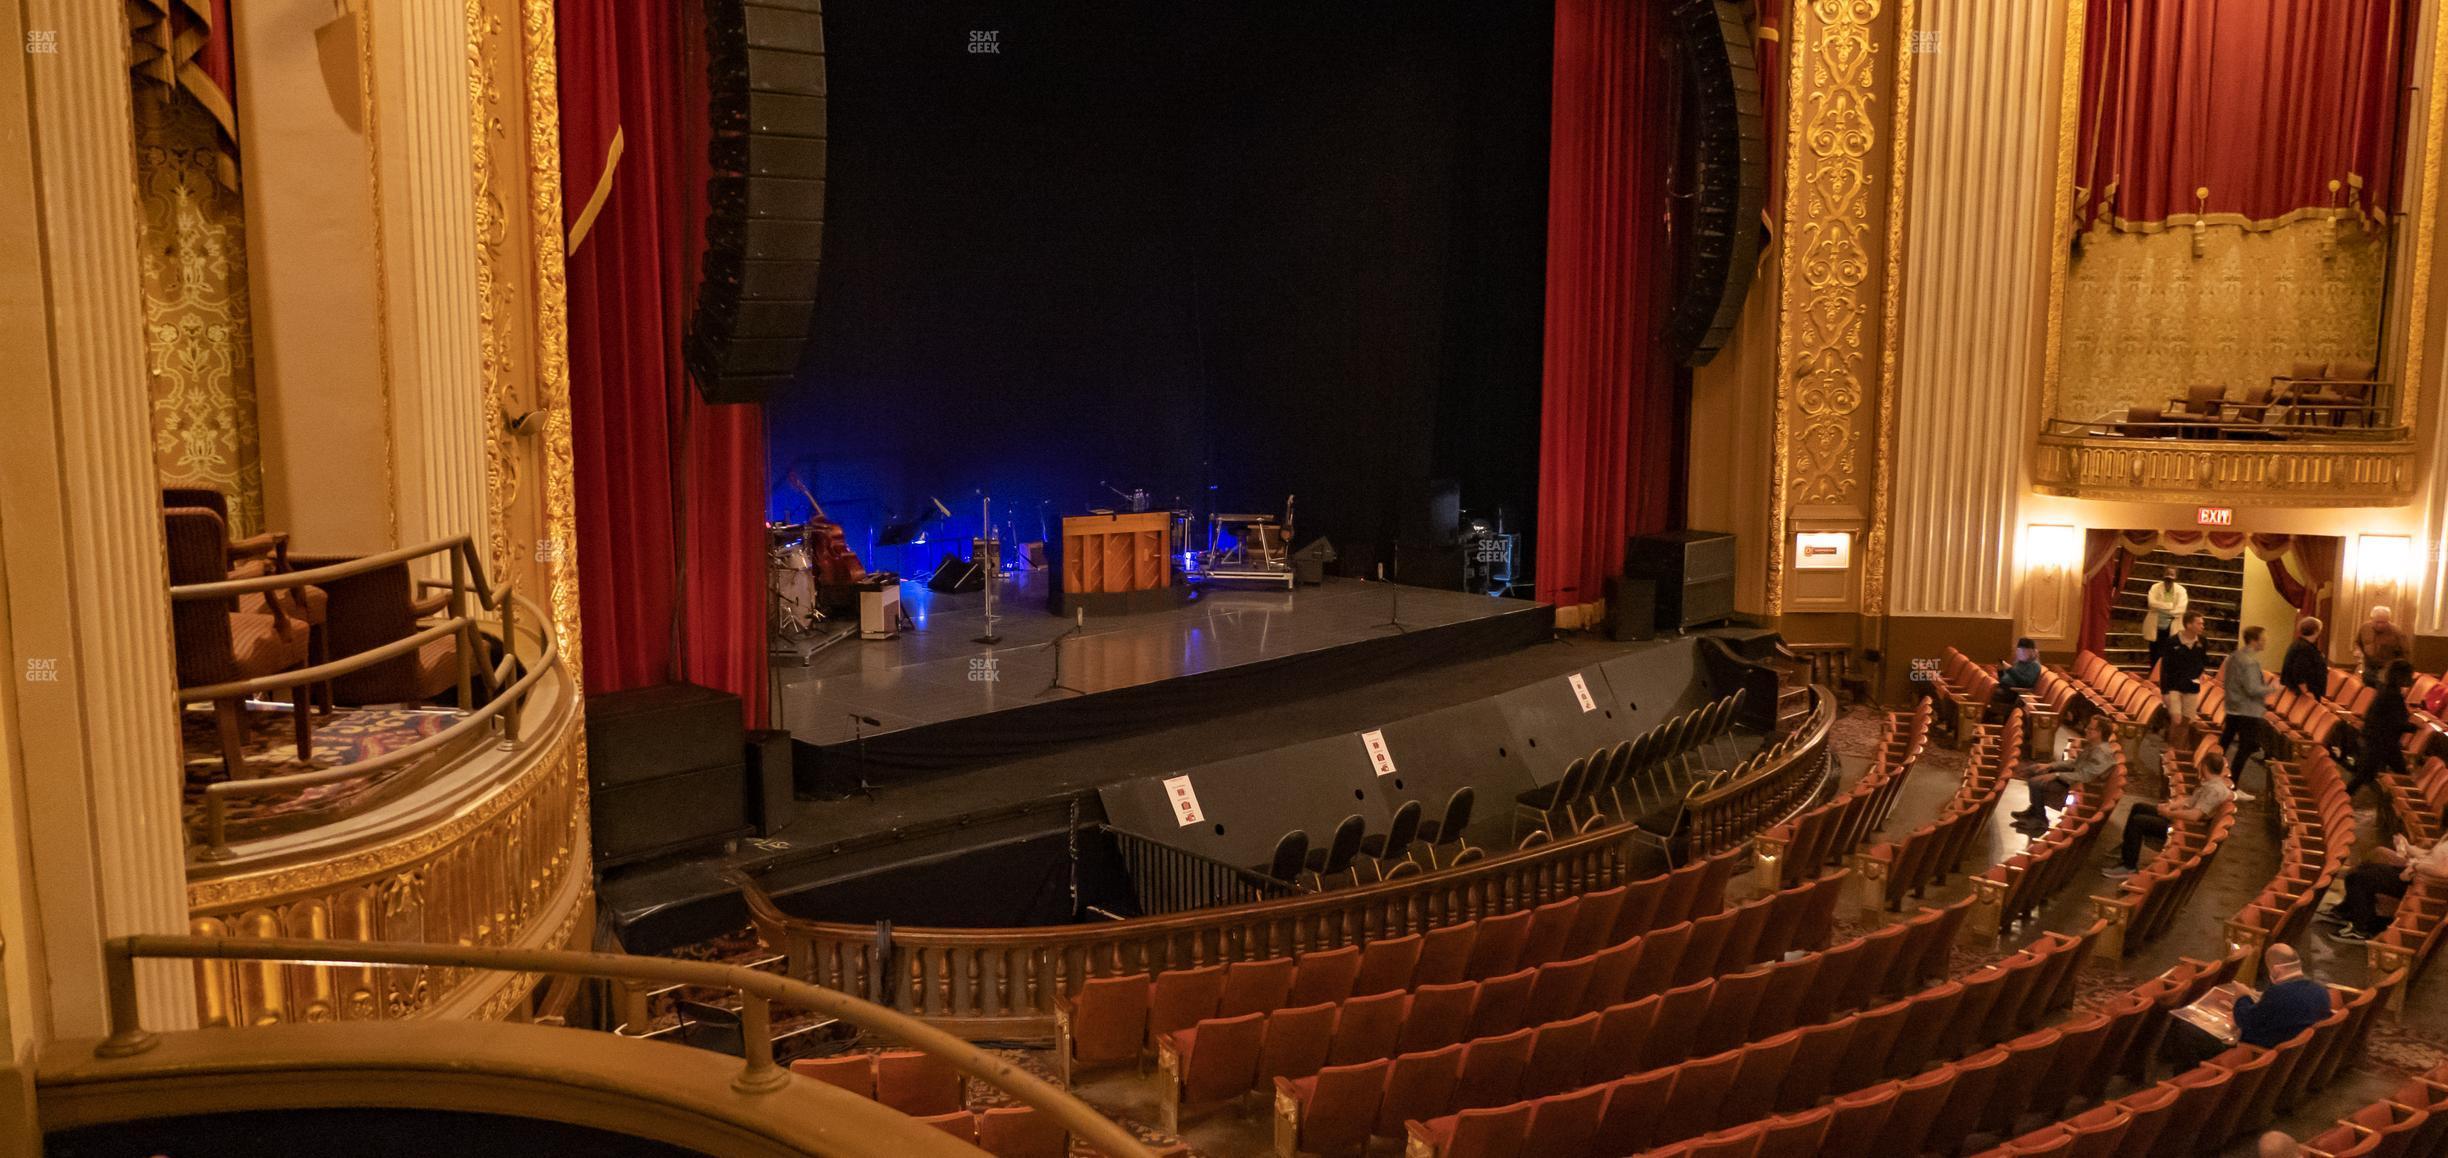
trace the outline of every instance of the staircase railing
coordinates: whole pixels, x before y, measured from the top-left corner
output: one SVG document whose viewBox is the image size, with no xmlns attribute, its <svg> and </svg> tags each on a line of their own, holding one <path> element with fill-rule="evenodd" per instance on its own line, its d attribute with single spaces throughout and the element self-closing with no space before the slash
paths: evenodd
<svg viewBox="0 0 2448 1158">
<path fill-rule="evenodd" d="M 1133 885 L 1142 916 L 1153 916 L 1295 896 L 1304 891 L 1296 884 L 1105 825 L 1098 828 L 1114 840 Z"/>
</svg>

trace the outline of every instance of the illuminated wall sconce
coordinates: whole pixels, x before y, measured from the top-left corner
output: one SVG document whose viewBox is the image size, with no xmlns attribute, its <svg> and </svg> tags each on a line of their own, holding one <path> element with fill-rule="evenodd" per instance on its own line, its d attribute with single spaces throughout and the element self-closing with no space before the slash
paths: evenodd
<svg viewBox="0 0 2448 1158">
<path fill-rule="evenodd" d="M 1853 536 L 1851 532 L 1801 532 L 1795 536 L 1794 568 L 1800 571 L 1844 571 L 1850 568 Z"/>
<path fill-rule="evenodd" d="M 2025 609 L 2023 631 L 2037 638 L 2064 639 L 2071 618 L 2069 610 L 2078 589 L 2083 555 L 2083 534 L 2076 526 L 2060 524 L 2033 524 L 2026 526 L 2024 558 L 2025 580 Z"/>
<path fill-rule="evenodd" d="M 2356 617 L 2373 605 L 2390 605 L 2401 619 L 2407 619 L 2413 610 L 2406 600 L 2416 578 L 2416 553 L 2411 536 L 2366 534 L 2356 536 L 2355 573 L 2366 607 L 2354 609 Z"/>
</svg>

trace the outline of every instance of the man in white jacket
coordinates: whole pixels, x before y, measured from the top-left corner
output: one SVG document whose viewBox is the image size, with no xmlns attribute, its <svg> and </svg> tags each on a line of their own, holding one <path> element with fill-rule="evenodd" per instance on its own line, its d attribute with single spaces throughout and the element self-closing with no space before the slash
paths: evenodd
<svg viewBox="0 0 2448 1158">
<path fill-rule="evenodd" d="M 2155 655 L 2159 644 L 2182 620 L 2189 603 L 2189 594 L 2186 588 L 2175 580 L 2173 568 L 2162 568 L 2147 593 L 2148 611 L 2144 620 L 2144 633 Z"/>
</svg>

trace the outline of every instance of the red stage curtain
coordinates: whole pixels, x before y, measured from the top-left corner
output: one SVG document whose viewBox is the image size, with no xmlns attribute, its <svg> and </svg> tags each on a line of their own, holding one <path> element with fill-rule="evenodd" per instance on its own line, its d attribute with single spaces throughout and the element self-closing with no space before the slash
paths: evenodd
<svg viewBox="0 0 2448 1158">
<path fill-rule="evenodd" d="M 742 695 L 752 726 L 765 718 L 762 418 L 757 407 L 703 405 L 682 368 L 680 354 L 697 264 L 707 161 L 704 138 L 701 43 L 695 7 L 562 0 L 557 10 L 565 209 L 577 241 L 568 258 L 571 379 L 585 669 L 589 690 L 605 691 L 683 679 Z"/>
<path fill-rule="evenodd" d="M 1600 599 L 1605 577 L 1620 573 L 1626 537 L 1674 525 L 1681 372 L 1665 357 L 1657 336 L 1672 288 L 1666 192 L 1673 151 L 1674 76 L 1664 53 L 1663 6 L 1643 0 L 1559 0 L 1555 10 L 1544 367 L 1536 576 L 1539 598 L 1564 606 Z"/>
<path fill-rule="evenodd" d="M 2192 222 L 2205 211 L 2195 191 L 2207 187 L 2211 221 L 2271 228 L 2304 210 L 2355 209 L 2376 219 L 2385 215 L 2395 191 L 2402 64 L 2417 0 L 2087 0 L 2074 212 L 2081 227 L 2106 219 L 2122 228 L 2150 229 Z"/>
<path fill-rule="evenodd" d="M 2118 531 L 2093 529 L 2086 533 L 2084 602 L 2077 642 L 2078 649 L 2103 654 L 2116 594 L 2129 578 L 2135 555 L 2125 548 L 2122 534 Z"/>
</svg>

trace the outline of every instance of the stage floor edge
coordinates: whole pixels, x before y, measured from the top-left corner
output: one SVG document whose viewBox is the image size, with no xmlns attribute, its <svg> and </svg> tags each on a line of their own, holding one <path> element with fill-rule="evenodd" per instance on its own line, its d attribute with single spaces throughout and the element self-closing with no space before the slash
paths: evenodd
<svg viewBox="0 0 2448 1158">
<path fill-rule="evenodd" d="M 1530 601 L 1346 579 L 1289 591 L 1207 585 L 1181 608 L 1086 620 L 1084 628 L 1048 612 L 1041 574 L 1006 580 L 998 586 L 997 644 L 975 642 L 986 630 L 983 593 L 944 595 L 905 581 L 903 599 L 918 630 L 886 641 L 844 640 L 817 653 L 808 667 L 786 661 L 775 664 L 777 722 L 798 741 L 797 775 L 803 792 L 840 791 L 864 775 L 875 783 L 1007 759 L 1064 744 L 1118 735 L 1377 679 L 1414 668 L 1501 653 L 1552 637 L 1554 608 Z"/>
</svg>

